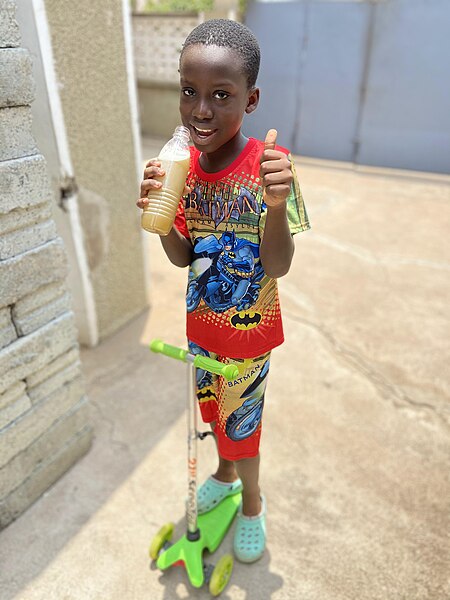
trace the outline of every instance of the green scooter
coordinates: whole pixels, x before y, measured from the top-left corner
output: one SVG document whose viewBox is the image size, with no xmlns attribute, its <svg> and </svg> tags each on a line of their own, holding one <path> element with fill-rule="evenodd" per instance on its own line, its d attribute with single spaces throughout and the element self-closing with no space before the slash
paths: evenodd
<svg viewBox="0 0 450 600">
<path fill-rule="evenodd" d="M 205 356 L 191 354 L 187 350 L 166 344 L 156 339 L 150 343 L 150 349 L 154 352 L 163 354 L 174 359 L 189 363 L 188 411 L 188 496 L 186 507 L 187 533 L 172 545 L 171 540 L 174 530 L 174 523 L 168 523 L 163 525 L 151 542 L 149 553 L 159 569 L 164 570 L 174 565 L 181 565 L 185 567 L 189 580 L 194 587 L 199 588 L 208 582 L 211 595 L 217 596 L 224 590 L 230 579 L 233 567 L 233 557 L 229 554 L 222 556 L 215 566 L 204 563 L 203 553 L 206 548 L 211 554 L 217 549 L 233 521 L 241 501 L 241 493 L 226 497 L 217 507 L 202 515 L 197 515 L 197 438 L 202 439 L 213 432 L 201 433 L 197 428 L 196 391 L 196 367 L 221 375 L 228 380 L 234 379 L 239 375 L 236 365 L 224 364 Z"/>
</svg>

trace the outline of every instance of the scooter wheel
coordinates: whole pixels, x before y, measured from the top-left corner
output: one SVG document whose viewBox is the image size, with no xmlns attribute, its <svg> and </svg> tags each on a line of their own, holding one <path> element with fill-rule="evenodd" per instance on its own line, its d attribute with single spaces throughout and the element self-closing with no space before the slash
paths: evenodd
<svg viewBox="0 0 450 600">
<path fill-rule="evenodd" d="M 222 556 L 218 562 L 215 566 L 213 571 L 211 575 L 209 586 L 209 590 L 212 596 L 217 596 L 224 590 L 230 579 L 233 567 L 233 557 L 229 554 L 225 554 L 227 555 Z"/>
<path fill-rule="evenodd" d="M 159 554 L 165 543 L 169 541 L 172 537 L 175 527 L 173 523 L 169 522 L 161 527 L 157 534 L 153 538 L 149 548 L 149 555 L 152 560 L 157 560 Z"/>
</svg>

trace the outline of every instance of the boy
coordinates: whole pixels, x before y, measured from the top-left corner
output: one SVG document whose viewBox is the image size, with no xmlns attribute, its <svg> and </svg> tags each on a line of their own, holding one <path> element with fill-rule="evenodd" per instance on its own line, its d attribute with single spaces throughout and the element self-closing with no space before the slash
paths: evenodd
<svg viewBox="0 0 450 600">
<path fill-rule="evenodd" d="M 288 273 L 294 252 L 292 234 L 310 228 L 293 166 L 287 151 L 276 146 L 276 132 L 270 129 L 264 143 L 244 136 L 241 129 L 244 114 L 250 114 L 257 108 L 260 93 L 256 85 L 260 59 L 259 43 L 247 27 L 233 21 L 212 19 L 196 27 L 186 39 L 180 57 L 180 112 L 183 125 L 189 128 L 193 144 L 185 198 L 181 200 L 174 226 L 168 235 L 160 239 L 170 262 L 181 267 L 189 266 L 187 294 L 187 334 L 191 351 L 238 365 L 240 375 L 236 381 L 229 382 L 201 371 L 197 373 L 197 393 L 203 420 L 210 423 L 215 434 L 219 458 L 218 470 L 198 488 L 198 509 L 200 514 L 209 511 L 228 495 L 242 491 L 242 505 L 238 513 L 234 542 L 235 556 L 243 562 L 253 562 L 263 555 L 266 541 L 265 502 L 259 487 L 259 445 L 263 404 L 271 349 L 284 342 L 276 279 Z M 162 175 L 161 163 L 154 158 L 147 163 L 137 206 L 144 208 L 148 191 L 162 186 L 154 177 Z"/>
</svg>

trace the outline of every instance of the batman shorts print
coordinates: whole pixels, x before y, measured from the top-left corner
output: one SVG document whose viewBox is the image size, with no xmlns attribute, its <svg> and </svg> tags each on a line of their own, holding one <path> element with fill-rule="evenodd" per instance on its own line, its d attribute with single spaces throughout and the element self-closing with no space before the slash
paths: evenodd
<svg viewBox="0 0 450 600">
<path fill-rule="evenodd" d="M 237 359 L 221 356 L 203 349 L 194 343 L 189 341 L 189 348 L 191 353 L 210 357 L 223 363 L 235 364 L 239 370 L 239 376 L 234 380 L 228 381 L 222 377 L 196 368 L 196 384 L 198 401 L 203 420 L 207 423 L 216 422 L 214 430 L 217 441 L 219 454 L 222 458 L 233 461 L 256 456 L 259 450 L 265 390 L 270 361 L 270 351 L 256 358 Z"/>
</svg>

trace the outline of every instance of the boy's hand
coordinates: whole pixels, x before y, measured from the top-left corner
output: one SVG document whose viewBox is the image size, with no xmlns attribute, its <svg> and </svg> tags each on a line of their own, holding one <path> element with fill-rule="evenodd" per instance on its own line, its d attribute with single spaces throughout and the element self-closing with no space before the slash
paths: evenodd
<svg viewBox="0 0 450 600">
<path fill-rule="evenodd" d="M 162 184 L 156 178 L 164 175 L 164 170 L 160 168 L 162 163 L 156 158 L 152 158 L 147 162 L 144 170 L 143 179 L 140 186 L 140 198 L 135 204 L 141 209 L 143 209 L 147 206 L 149 202 L 147 198 L 149 192 L 154 189 L 156 190 L 161 188 Z"/>
<path fill-rule="evenodd" d="M 260 176 L 263 189 L 264 201 L 268 207 L 276 208 L 285 206 L 286 199 L 289 194 L 293 177 L 291 168 L 291 164 L 285 153 L 275 149 L 277 134 L 276 129 L 270 129 L 267 134 L 264 142 L 265 148 L 260 160 Z"/>
<path fill-rule="evenodd" d="M 150 191 L 159 189 L 163 186 L 160 180 L 165 174 L 165 170 L 161 168 L 161 161 L 157 158 L 152 158 L 147 162 L 144 170 L 143 179 L 140 186 L 140 199 L 135 203 L 140 209 L 144 209 L 149 203 L 147 196 Z M 188 194 L 191 191 L 189 187 L 185 186 L 184 195 Z"/>
</svg>

